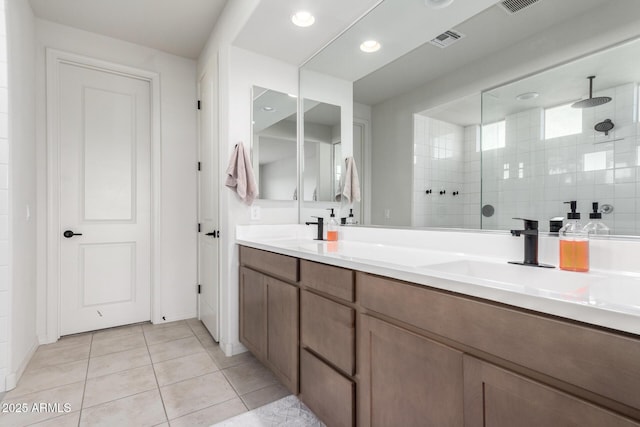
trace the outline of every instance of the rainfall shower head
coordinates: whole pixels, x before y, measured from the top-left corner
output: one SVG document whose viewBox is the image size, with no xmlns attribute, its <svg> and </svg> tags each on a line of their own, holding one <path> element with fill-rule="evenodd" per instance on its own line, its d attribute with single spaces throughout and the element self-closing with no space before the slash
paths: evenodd
<svg viewBox="0 0 640 427">
<path fill-rule="evenodd" d="M 610 102 L 613 98 L 604 96 L 600 97 L 592 97 L 593 91 L 593 80 L 596 76 L 590 76 L 586 78 L 588 78 L 590 82 L 589 85 L 589 98 L 584 100 L 578 101 L 572 104 L 572 108 L 588 108 L 598 106 Z"/>
<path fill-rule="evenodd" d="M 614 124 L 610 119 L 606 119 L 603 121 L 598 123 L 594 126 L 594 130 L 598 131 L 599 132 L 604 132 L 605 136 L 608 136 L 608 132 L 614 128 Z"/>
</svg>

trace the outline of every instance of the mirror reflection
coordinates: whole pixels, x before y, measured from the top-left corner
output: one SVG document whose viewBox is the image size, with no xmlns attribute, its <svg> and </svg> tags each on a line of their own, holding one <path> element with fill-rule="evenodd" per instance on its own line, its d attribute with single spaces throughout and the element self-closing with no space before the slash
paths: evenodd
<svg viewBox="0 0 640 427">
<path fill-rule="evenodd" d="M 297 98 L 284 93 L 260 87 L 253 86 L 252 136 L 251 155 L 253 167 L 259 189 L 260 198 L 272 200 L 297 200 L 297 161 L 296 157 L 297 149 L 296 121 L 297 117 Z"/>
<path fill-rule="evenodd" d="M 636 189 L 638 178 L 637 104 L 629 100 L 638 98 L 638 52 L 621 53 L 622 45 L 640 36 L 640 2 L 633 0 L 537 0 L 514 12 L 493 1 L 454 2 L 455 14 L 426 7 L 424 2 L 384 1 L 301 68 L 301 91 L 316 83 L 304 76 L 314 74 L 352 85 L 354 123 L 366 123 L 363 149 L 370 196 L 363 208 L 363 223 L 375 225 L 509 230 L 518 224 L 510 218 L 517 216 L 536 218 L 545 231 L 551 217 L 566 216 L 565 201 L 576 200 L 583 217 L 587 219 L 595 201 L 607 207 L 609 214 L 602 215 L 615 234 L 640 234 L 640 211 L 636 211 Z M 566 107 L 589 96 L 589 76 L 595 76 L 593 97 L 610 96 L 610 103 L 583 109 Z M 360 52 L 359 45 L 372 37 L 371 27 L 381 47 L 377 52 Z M 581 124 L 573 124 L 568 111 L 581 116 Z"/>
<path fill-rule="evenodd" d="M 586 224 L 590 213 L 600 213 L 603 221 L 614 234 L 638 234 L 636 198 L 637 173 L 640 146 L 638 138 L 638 83 L 640 79 L 640 40 L 614 47 L 516 82 L 487 91 L 482 96 L 482 204 L 495 207 L 495 215 L 482 217 L 483 228 L 507 229 L 514 224 L 511 218 L 526 216 L 540 219 L 540 229 L 549 230 L 549 218 L 566 217 L 570 207 L 564 202 L 577 201 L 577 210 Z"/>
<path fill-rule="evenodd" d="M 304 195 L 303 200 L 309 202 L 333 202 L 340 201 L 340 181 L 343 172 L 341 142 L 341 110 L 339 106 L 304 98 L 304 169 L 303 173 Z"/>
</svg>

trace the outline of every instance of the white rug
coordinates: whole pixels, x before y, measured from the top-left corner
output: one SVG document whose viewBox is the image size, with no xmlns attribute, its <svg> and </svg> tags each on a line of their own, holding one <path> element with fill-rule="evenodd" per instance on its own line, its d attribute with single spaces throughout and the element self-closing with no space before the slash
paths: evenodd
<svg viewBox="0 0 640 427">
<path fill-rule="evenodd" d="M 212 427 L 326 427 L 296 396 L 291 395 L 243 414 L 234 417 L 213 425 Z"/>
</svg>

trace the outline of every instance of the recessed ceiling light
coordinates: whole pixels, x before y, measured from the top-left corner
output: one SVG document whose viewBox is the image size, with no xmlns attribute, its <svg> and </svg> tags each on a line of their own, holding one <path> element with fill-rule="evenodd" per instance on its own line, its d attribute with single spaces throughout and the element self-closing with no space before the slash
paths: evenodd
<svg viewBox="0 0 640 427">
<path fill-rule="evenodd" d="M 447 7 L 452 4 L 454 0 L 425 0 L 425 6 L 435 9 L 441 9 Z"/>
<path fill-rule="evenodd" d="M 374 40 L 367 40 L 360 45 L 360 50 L 367 53 L 372 53 L 378 51 L 381 47 L 380 43 Z"/>
<path fill-rule="evenodd" d="M 299 11 L 292 15 L 291 19 L 293 23 L 297 26 L 302 27 L 308 27 L 314 24 L 315 18 L 310 12 L 306 11 Z"/>
<path fill-rule="evenodd" d="M 269 106 L 266 106 L 262 107 L 262 110 L 266 112 L 273 112 L 275 111 L 274 107 Z"/>
<path fill-rule="evenodd" d="M 516 96 L 516 99 L 520 101 L 528 100 L 537 98 L 540 95 L 536 92 L 526 92 L 528 93 L 523 93 Z"/>
</svg>

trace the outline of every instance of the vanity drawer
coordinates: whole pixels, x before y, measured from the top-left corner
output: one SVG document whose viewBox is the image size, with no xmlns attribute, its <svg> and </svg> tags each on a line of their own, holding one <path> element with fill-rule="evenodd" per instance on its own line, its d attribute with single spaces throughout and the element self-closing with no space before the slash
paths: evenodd
<svg viewBox="0 0 640 427">
<path fill-rule="evenodd" d="M 300 353 L 300 398 L 327 426 L 338 427 L 349 427 L 354 425 L 354 409 L 355 387 L 352 381 L 343 376 L 307 351 L 302 349 Z"/>
<path fill-rule="evenodd" d="M 348 375 L 354 375 L 355 355 L 355 310 L 325 298 L 318 296 L 307 291 L 301 291 L 301 310 L 300 314 L 301 328 L 301 341 L 303 345 L 309 348 L 333 364 Z"/>
<path fill-rule="evenodd" d="M 560 380 L 640 410 L 640 339 L 533 313 L 436 290 L 423 286 L 410 284 L 364 273 L 357 273 L 356 279 L 359 303 L 367 309 L 390 317 L 529 369 Z"/>
<path fill-rule="evenodd" d="M 351 302 L 355 301 L 354 286 L 354 272 L 351 270 L 333 266 L 312 262 L 305 260 L 300 260 L 300 279 L 303 284 L 314 289 L 347 301 Z"/>
<path fill-rule="evenodd" d="M 240 246 L 240 261 L 241 265 L 247 266 L 255 269 L 290 281 L 297 282 L 299 277 L 298 259 L 293 257 L 278 254 L 262 250 Z"/>
</svg>

